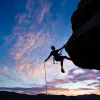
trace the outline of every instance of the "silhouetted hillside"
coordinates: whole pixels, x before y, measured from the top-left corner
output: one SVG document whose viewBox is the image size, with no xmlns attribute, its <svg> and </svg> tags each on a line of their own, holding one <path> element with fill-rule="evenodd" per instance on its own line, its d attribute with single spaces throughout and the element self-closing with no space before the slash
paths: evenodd
<svg viewBox="0 0 100 100">
<path fill-rule="evenodd" d="M 77 97 L 84 98 L 87 100 L 100 100 L 100 95 L 92 94 L 90 95 L 80 95 Z"/>
<path fill-rule="evenodd" d="M 21 94 L 13 92 L 1 91 L 0 92 L 0 99 L 5 100 L 47 100 L 48 97 L 48 100 L 100 100 L 100 95 L 93 94 L 89 95 L 84 95 L 72 96 L 58 95 L 49 95 L 47 96 L 44 94 L 33 95 Z"/>
<path fill-rule="evenodd" d="M 0 92 L 0 99 L 5 100 L 47 100 L 48 97 L 48 100 L 87 100 L 76 96 L 72 96 L 58 95 L 49 95 L 47 96 L 44 94 L 33 95 L 21 94 L 13 92 L 1 91 Z"/>
</svg>

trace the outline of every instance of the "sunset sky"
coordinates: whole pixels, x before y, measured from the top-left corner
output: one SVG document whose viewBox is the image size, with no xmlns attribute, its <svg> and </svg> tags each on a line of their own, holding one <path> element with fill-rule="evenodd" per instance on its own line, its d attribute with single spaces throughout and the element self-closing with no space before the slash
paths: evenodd
<svg viewBox="0 0 100 100">
<path fill-rule="evenodd" d="M 71 28 L 71 17 L 73 13 L 77 8 L 78 4 L 81 0 L 1 0 L 0 3 L 0 91 L 14 91 L 20 93 L 25 93 L 33 95 L 35 95 L 39 93 L 45 93 L 45 90 L 46 86 L 45 81 L 44 60 L 47 58 L 51 51 L 50 47 L 53 45 L 58 49 L 64 45 L 68 40 L 72 34 L 73 32 Z M 72 95 L 77 96 L 75 95 L 94 94 L 100 94 L 100 71 L 95 70 L 83 69 L 80 68 L 74 65 L 72 61 L 64 60 L 64 65 L 65 73 L 61 73 L 60 66 L 60 62 L 57 63 L 59 64 L 53 64 L 53 60 L 51 59 L 46 62 L 45 68 L 46 67 L 47 76 L 48 92 L 49 94 L 66 95 L 70 96 Z M 66 53 L 64 49 L 62 53 L 62 54 L 68 56 L 67 51 Z"/>
</svg>

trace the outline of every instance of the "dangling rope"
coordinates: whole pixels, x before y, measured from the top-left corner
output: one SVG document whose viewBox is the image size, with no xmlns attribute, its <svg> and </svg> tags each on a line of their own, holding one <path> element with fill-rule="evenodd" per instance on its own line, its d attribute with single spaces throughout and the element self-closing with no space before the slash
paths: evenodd
<svg viewBox="0 0 100 100">
<path fill-rule="evenodd" d="M 46 96 L 47 94 L 47 85 L 46 74 L 45 62 L 44 61 L 44 65 L 45 77 L 46 89 Z M 47 100 L 48 100 L 48 96 L 47 95 Z"/>
<path fill-rule="evenodd" d="M 47 100 L 48 100 L 47 89 L 47 85 L 46 74 L 45 63 L 44 61 L 44 65 L 45 77 L 46 89 Z M 60 56 L 61 54 L 63 49 L 62 49 L 59 54 Z M 52 59 L 52 58 L 51 57 L 51 59 Z M 50 59 L 49 58 L 49 60 L 50 60 Z"/>
</svg>

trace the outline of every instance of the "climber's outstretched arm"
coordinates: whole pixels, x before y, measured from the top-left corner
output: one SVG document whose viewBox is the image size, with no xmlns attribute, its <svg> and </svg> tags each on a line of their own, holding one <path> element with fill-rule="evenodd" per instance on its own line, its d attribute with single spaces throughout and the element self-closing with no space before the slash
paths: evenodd
<svg viewBox="0 0 100 100">
<path fill-rule="evenodd" d="M 45 62 L 53 55 L 50 54 L 45 61 Z"/>
<path fill-rule="evenodd" d="M 65 45 L 59 49 L 57 50 L 59 51 L 65 47 Z"/>
</svg>

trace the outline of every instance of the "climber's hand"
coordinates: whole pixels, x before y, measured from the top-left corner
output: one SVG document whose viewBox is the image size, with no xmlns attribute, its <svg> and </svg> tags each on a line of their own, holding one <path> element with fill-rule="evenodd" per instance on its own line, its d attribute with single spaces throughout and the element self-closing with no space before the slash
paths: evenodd
<svg viewBox="0 0 100 100">
<path fill-rule="evenodd" d="M 46 59 L 44 62 L 46 62 L 48 60 Z"/>
<path fill-rule="evenodd" d="M 63 47 L 65 48 L 66 47 L 66 43 Z"/>
</svg>

